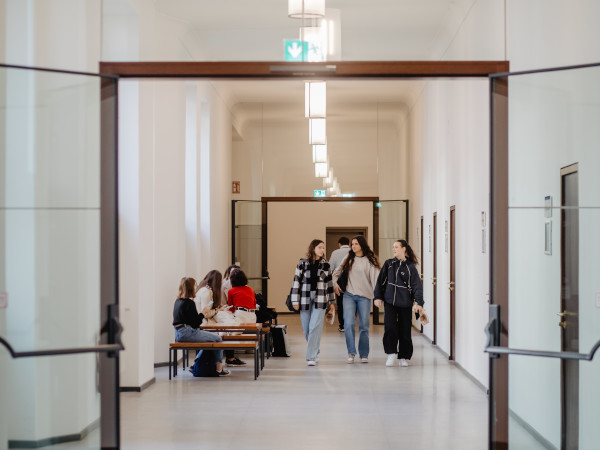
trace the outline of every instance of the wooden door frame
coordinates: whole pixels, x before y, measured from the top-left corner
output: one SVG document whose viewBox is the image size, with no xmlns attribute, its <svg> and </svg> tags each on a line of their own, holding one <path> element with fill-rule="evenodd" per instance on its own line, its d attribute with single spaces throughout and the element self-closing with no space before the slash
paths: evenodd
<svg viewBox="0 0 600 450">
<path fill-rule="evenodd" d="M 424 216 L 421 216 L 420 221 L 420 273 L 421 283 L 423 283 L 424 277 L 423 266 L 424 268 L 424 239 L 423 235 L 424 229 Z M 424 327 L 422 323 L 420 325 L 420 332 L 422 335 Z"/>
<path fill-rule="evenodd" d="M 450 250 L 449 259 L 450 259 L 449 266 L 450 270 L 449 271 L 450 307 L 450 345 L 449 360 L 455 360 L 455 321 L 456 317 L 455 279 L 455 225 L 456 221 L 455 212 L 456 207 L 454 205 L 450 207 L 449 224 L 449 252 Z"/>
<path fill-rule="evenodd" d="M 99 62 L 99 73 L 125 78 L 251 78 L 274 79 L 296 78 L 303 79 L 314 77 L 336 79 L 363 77 L 368 78 L 388 78 L 467 77 L 488 77 L 488 75 L 509 72 L 509 61 L 344 61 L 309 63 L 304 63 L 277 61 L 190 62 L 107 62 Z"/>
</svg>

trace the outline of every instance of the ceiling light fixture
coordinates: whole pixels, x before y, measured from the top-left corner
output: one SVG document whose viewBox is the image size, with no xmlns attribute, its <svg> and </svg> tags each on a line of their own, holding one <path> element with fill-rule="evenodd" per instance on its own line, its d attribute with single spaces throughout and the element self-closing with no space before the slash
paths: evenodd
<svg viewBox="0 0 600 450">
<path fill-rule="evenodd" d="M 288 0 L 288 17 L 296 19 L 317 19 L 325 17 L 325 0 Z"/>
<path fill-rule="evenodd" d="M 313 163 L 323 163 L 328 161 L 327 154 L 327 145 L 313 145 Z"/>
<path fill-rule="evenodd" d="M 326 145 L 326 119 L 322 118 L 323 119 L 309 119 L 309 144 L 314 145 Z"/>
<path fill-rule="evenodd" d="M 315 163 L 315 177 L 319 177 L 323 178 L 327 176 L 328 172 L 328 166 L 327 162 L 323 163 Z"/>
<path fill-rule="evenodd" d="M 326 81 L 305 81 L 305 117 L 310 119 L 317 118 L 326 118 Z"/>
</svg>

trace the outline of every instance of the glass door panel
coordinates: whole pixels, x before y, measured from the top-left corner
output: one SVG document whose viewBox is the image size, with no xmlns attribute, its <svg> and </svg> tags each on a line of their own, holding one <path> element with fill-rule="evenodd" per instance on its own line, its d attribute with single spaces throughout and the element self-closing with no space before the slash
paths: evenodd
<svg viewBox="0 0 600 450">
<path fill-rule="evenodd" d="M 0 416 L 6 418 L 0 427 L 0 446 L 41 446 L 76 440 L 80 448 L 100 448 L 100 410 L 103 404 L 100 376 L 100 352 L 115 352 L 120 346 L 101 329 L 107 321 L 107 306 L 116 304 L 116 242 L 116 189 L 115 142 L 116 80 L 95 75 L 0 66 L 0 339 L 7 351 L 1 350 L 0 379 L 4 380 Z M 102 110 L 108 113 L 101 120 Z"/>
<path fill-rule="evenodd" d="M 263 265 L 263 201 L 250 201 L 240 200 L 238 201 L 233 201 L 234 208 L 233 213 L 233 240 L 232 244 L 233 252 L 233 264 L 239 265 L 246 274 L 248 278 L 250 287 L 257 293 L 262 293 L 266 300 L 266 280 L 268 276 L 267 270 Z"/>
<path fill-rule="evenodd" d="M 513 74 L 492 79 L 493 129 L 492 167 L 495 235 L 503 233 L 498 224 L 507 223 L 507 242 L 493 241 L 492 301 L 503 309 L 501 341 L 505 353 L 491 360 L 491 448 L 559 448 L 592 448 L 597 445 L 598 433 L 594 421 L 600 414 L 600 390 L 594 380 L 600 379 L 599 355 L 590 362 L 584 358 L 600 339 L 600 329 L 596 320 L 600 306 L 599 260 L 600 242 L 600 184 L 598 176 L 600 169 L 600 87 L 600 65 Z M 507 359 L 506 384 L 500 369 Z M 502 130 L 507 131 L 508 140 L 502 143 Z M 503 286 L 507 287 L 505 300 L 500 293 Z M 504 411 L 502 405 L 505 398 L 507 402 Z"/>
</svg>

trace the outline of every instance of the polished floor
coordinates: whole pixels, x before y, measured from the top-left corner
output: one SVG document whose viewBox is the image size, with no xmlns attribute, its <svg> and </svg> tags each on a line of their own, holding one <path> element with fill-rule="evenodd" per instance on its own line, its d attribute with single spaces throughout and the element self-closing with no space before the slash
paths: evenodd
<svg viewBox="0 0 600 450">
<path fill-rule="evenodd" d="M 300 329 L 298 316 L 282 316 L 279 322 L 288 325 L 292 354 L 291 358 L 270 358 L 257 382 L 253 380 L 252 367 L 232 369 L 232 376 L 225 378 L 193 378 L 188 371 L 169 382 L 166 367 L 155 369 L 156 383 L 141 393 L 122 393 L 122 446 L 126 449 L 339 449 L 483 449 L 487 447 L 487 397 L 484 391 L 453 365 L 424 338 L 415 332 L 414 337 L 415 353 L 409 368 L 386 367 L 381 341 L 383 326 L 371 326 L 371 351 L 368 364 L 346 364 L 345 336 L 337 331 L 337 326 L 325 325 L 321 346 L 320 363 L 315 367 L 308 367 L 304 357 L 305 343 Z"/>
</svg>

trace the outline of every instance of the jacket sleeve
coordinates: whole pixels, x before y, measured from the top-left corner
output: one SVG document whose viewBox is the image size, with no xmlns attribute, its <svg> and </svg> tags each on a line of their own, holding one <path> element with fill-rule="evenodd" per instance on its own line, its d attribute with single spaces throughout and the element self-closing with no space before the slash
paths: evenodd
<svg viewBox="0 0 600 450">
<path fill-rule="evenodd" d="M 342 273 L 342 266 L 343 268 L 345 262 L 348 257 L 348 255 L 346 255 L 341 262 L 332 273 L 332 282 L 334 287 L 338 287 L 337 282 Z"/>
<path fill-rule="evenodd" d="M 291 298 L 292 304 L 299 304 L 300 302 L 301 290 L 301 286 L 302 272 L 304 264 L 302 258 L 297 265 L 290 294 L 291 294 Z"/>
<path fill-rule="evenodd" d="M 416 301 L 418 305 L 423 306 L 424 304 L 422 283 L 417 269 L 414 264 L 410 264 L 411 277 L 410 281 L 411 283 L 411 287 L 413 295 L 414 301 Z"/>
<path fill-rule="evenodd" d="M 388 261 L 386 261 L 383 266 L 379 273 L 375 286 L 374 293 L 374 299 L 384 300 L 385 288 L 386 282 L 387 284 Z"/>
<path fill-rule="evenodd" d="M 330 266 L 326 271 L 326 275 L 324 279 L 326 291 L 326 298 L 329 304 L 330 303 L 334 303 L 336 300 L 333 284 L 332 273 Z"/>
</svg>

